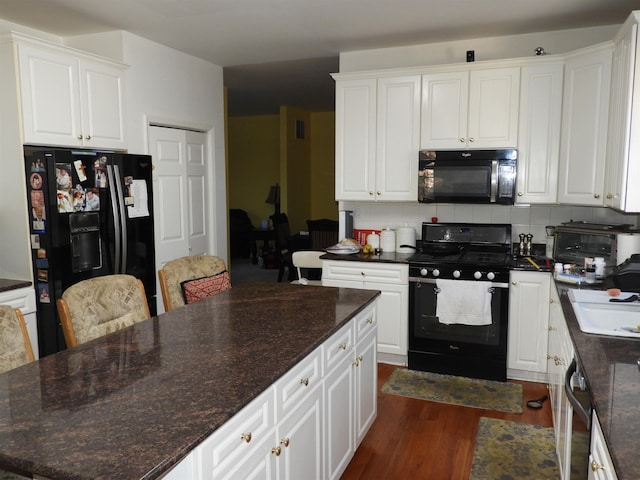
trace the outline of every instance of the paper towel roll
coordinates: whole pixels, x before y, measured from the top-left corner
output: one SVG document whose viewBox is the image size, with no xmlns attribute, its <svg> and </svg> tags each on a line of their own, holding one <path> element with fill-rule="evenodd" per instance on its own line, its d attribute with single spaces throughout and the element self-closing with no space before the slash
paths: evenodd
<svg viewBox="0 0 640 480">
<path fill-rule="evenodd" d="M 633 254 L 640 253 L 640 234 L 634 233 L 623 233 L 617 235 L 617 241 L 616 264 L 618 265 L 622 263 Z"/>
</svg>

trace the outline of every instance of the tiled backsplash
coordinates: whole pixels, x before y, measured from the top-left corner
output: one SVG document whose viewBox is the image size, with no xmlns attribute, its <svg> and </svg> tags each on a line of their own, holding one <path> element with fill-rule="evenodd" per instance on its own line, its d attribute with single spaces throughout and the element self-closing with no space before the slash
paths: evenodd
<svg viewBox="0 0 640 480">
<path fill-rule="evenodd" d="M 505 206 L 454 204 L 430 205 L 414 203 L 382 203 L 342 202 L 340 209 L 353 211 L 354 229 L 375 229 L 388 228 L 395 229 L 406 224 L 415 228 L 420 239 L 422 222 L 429 221 L 435 216 L 441 222 L 494 223 L 512 223 L 512 238 L 517 238 L 520 233 L 533 234 L 533 243 L 544 243 L 547 225 L 559 225 L 570 220 L 617 224 L 624 223 L 638 227 L 638 214 L 622 214 L 606 208 L 557 205 L 535 206 Z"/>
</svg>

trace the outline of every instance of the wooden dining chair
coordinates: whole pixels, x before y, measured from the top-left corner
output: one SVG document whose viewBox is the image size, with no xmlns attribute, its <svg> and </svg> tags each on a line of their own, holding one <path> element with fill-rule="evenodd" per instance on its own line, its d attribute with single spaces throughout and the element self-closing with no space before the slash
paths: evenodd
<svg viewBox="0 0 640 480">
<path fill-rule="evenodd" d="M 81 281 L 67 288 L 57 302 L 57 306 L 67 349 L 150 318 L 150 313 L 143 284 L 140 280 L 131 275 L 117 274 L 97 277 Z"/>
<path fill-rule="evenodd" d="M 224 259 L 211 255 L 197 255 L 182 257 L 169 261 L 159 270 L 158 275 L 164 308 L 166 312 L 231 288 L 230 277 Z"/>
<path fill-rule="evenodd" d="M 24 318 L 20 310 L 16 309 L 9 305 L 0 305 L 0 374 L 35 360 Z"/>
</svg>

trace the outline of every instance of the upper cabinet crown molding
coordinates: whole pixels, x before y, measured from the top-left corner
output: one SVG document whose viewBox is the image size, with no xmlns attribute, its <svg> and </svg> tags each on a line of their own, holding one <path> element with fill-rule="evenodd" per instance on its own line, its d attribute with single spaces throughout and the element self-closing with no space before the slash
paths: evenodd
<svg viewBox="0 0 640 480">
<path fill-rule="evenodd" d="M 12 35 L 16 46 L 19 77 L 19 98 L 21 102 L 23 137 L 24 144 L 119 149 L 125 149 L 125 65 L 73 49 L 19 35 Z"/>
</svg>

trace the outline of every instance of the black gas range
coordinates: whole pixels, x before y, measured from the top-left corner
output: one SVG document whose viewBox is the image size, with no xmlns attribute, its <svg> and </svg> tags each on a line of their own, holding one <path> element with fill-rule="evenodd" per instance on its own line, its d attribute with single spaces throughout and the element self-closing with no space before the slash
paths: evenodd
<svg viewBox="0 0 640 480">
<path fill-rule="evenodd" d="M 419 251 L 409 259 L 409 277 L 417 277 L 446 278 L 464 280 L 486 280 L 507 282 L 512 261 L 511 224 L 431 223 L 425 222 L 422 226 L 422 238 L 418 247 Z"/>
<path fill-rule="evenodd" d="M 408 364 L 410 369 L 502 381 L 506 381 L 509 286 L 509 274 L 512 262 L 511 224 L 425 223 L 422 227 L 422 239 L 417 253 L 409 259 L 409 341 Z"/>
</svg>

